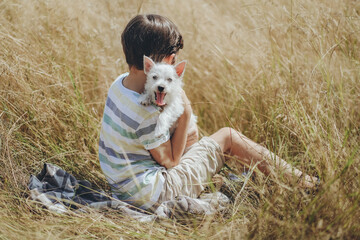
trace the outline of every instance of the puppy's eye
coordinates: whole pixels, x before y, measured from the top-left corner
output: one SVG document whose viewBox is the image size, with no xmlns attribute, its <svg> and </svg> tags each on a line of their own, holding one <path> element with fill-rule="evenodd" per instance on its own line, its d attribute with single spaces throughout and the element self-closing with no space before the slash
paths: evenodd
<svg viewBox="0 0 360 240">
<path fill-rule="evenodd" d="M 153 80 L 157 80 L 158 78 L 157 74 L 156 76 L 155 74 L 153 77 Z"/>
<path fill-rule="evenodd" d="M 167 78 L 168 83 L 169 82 L 172 82 L 172 78 Z"/>
</svg>

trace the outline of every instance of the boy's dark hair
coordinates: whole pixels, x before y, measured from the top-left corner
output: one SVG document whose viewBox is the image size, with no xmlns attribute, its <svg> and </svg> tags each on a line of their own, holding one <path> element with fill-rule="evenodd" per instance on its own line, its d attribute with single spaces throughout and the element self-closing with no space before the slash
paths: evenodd
<svg viewBox="0 0 360 240">
<path fill-rule="evenodd" d="M 151 58 L 156 62 L 160 62 L 160 61 L 183 48 L 183 38 L 175 24 L 165 17 L 153 14 L 148 14 L 144 15 L 137 15 L 128 23 L 123 32 L 121 37 L 123 49 L 127 62 L 129 66 L 135 66 L 138 70 L 143 70 L 143 56 L 145 55 Z"/>
</svg>

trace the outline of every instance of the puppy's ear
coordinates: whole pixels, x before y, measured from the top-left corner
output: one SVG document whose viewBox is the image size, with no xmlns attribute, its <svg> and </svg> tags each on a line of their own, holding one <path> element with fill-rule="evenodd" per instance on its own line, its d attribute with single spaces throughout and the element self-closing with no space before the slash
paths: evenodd
<svg viewBox="0 0 360 240">
<path fill-rule="evenodd" d="M 151 69 L 154 65 L 155 64 L 152 60 L 152 59 L 144 55 L 143 57 L 144 59 L 144 64 L 143 62 L 144 68 L 144 73 L 147 74 Z"/>
<path fill-rule="evenodd" d="M 187 62 L 185 59 L 184 61 L 182 61 L 179 63 L 175 65 L 175 69 L 178 76 L 181 77 L 182 77 L 185 71 L 185 67 Z"/>
</svg>

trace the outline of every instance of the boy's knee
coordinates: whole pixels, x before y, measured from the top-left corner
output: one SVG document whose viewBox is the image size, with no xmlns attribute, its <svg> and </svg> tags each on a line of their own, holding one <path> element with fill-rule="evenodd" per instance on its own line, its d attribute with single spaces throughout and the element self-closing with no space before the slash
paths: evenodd
<svg viewBox="0 0 360 240">
<path fill-rule="evenodd" d="M 239 134 L 239 131 L 236 130 L 230 127 L 224 127 L 219 130 L 220 131 L 225 135 L 225 136 L 230 137 L 234 134 Z"/>
<path fill-rule="evenodd" d="M 230 127 L 224 127 L 219 130 L 219 131 L 223 138 L 225 143 L 225 149 L 230 149 L 233 141 L 233 137 L 235 134 L 239 134 L 239 131 L 237 131 L 234 129 Z"/>
<path fill-rule="evenodd" d="M 232 128 L 228 127 L 224 127 L 220 129 L 217 132 L 210 136 L 212 138 L 219 144 L 223 151 L 224 152 L 226 152 L 230 150 L 232 146 L 233 142 L 233 137 L 242 133 Z"/>
</svg>

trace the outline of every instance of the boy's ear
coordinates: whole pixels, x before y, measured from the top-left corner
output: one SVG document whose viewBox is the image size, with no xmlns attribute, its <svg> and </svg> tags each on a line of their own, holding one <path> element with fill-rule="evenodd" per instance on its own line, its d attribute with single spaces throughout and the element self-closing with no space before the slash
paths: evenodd
<svg viewBox="0 0 360 240">
<path fill-rule="evenodd" d="M 152 60 L 152 59 L 144 55 L 144 64 L 143 62 L 144 66 L 144 73 L 147 74 L 151 69 L 154 65 L 155 64 Z"/>
<path fill-rule="evenodd" d="M 179 63 L 175 65 L 175 69 L 178 76 L 181 77 L 182 77 L 185 71 L 185 67 L 187 62 L 185 59 L 184 61 L 182 61 Z"/>
</svg>

